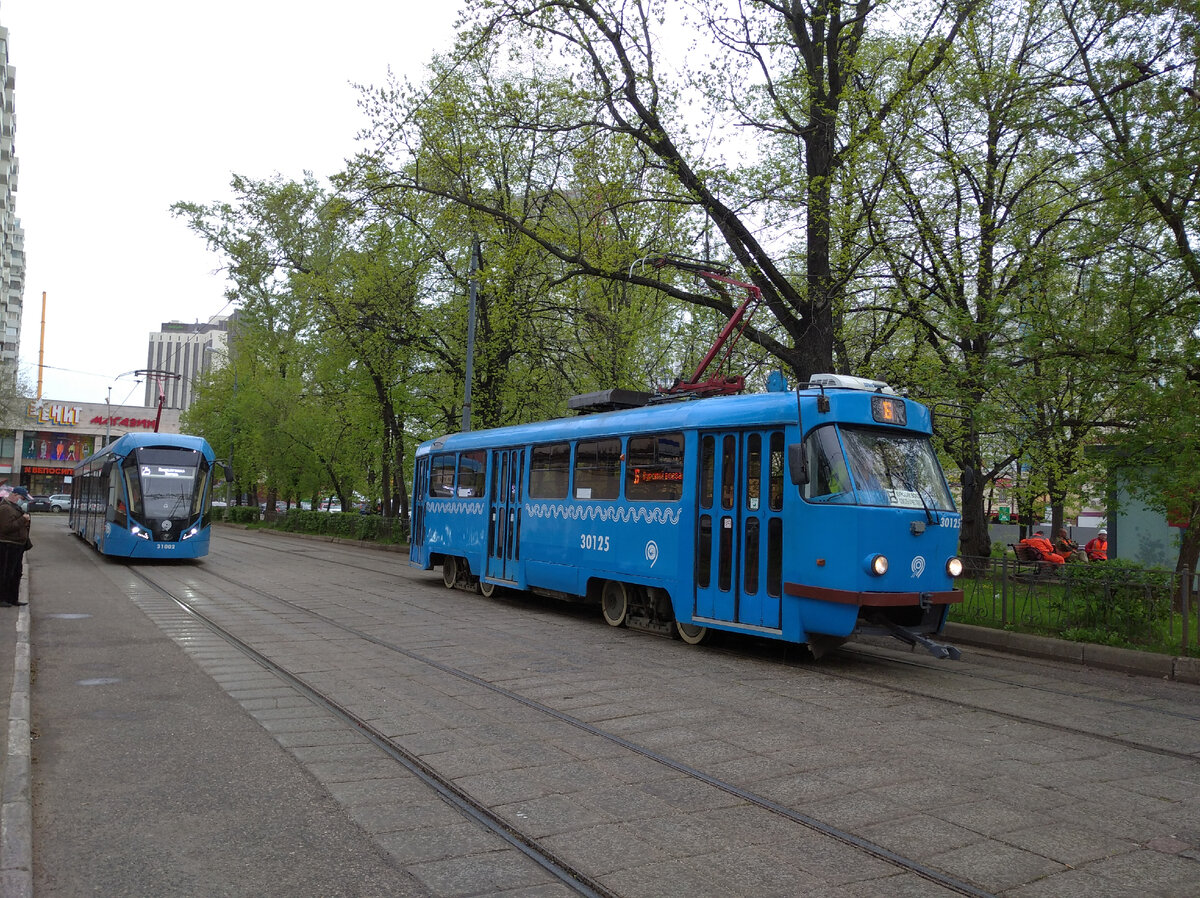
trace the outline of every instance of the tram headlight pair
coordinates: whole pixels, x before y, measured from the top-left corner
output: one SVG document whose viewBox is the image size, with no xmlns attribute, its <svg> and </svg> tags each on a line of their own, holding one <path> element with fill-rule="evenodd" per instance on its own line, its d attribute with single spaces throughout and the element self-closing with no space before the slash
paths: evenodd
<svg viewBox="0 0 1200 898">
<path fill-rule="evenodd" d="M 948 560 L 946 566 L 946 570 L 949 576 L 953 578 L 957 578 L 961 576 L 964 570 L 964 566 L 961 558 L 953 557 Z"/>
</svg>

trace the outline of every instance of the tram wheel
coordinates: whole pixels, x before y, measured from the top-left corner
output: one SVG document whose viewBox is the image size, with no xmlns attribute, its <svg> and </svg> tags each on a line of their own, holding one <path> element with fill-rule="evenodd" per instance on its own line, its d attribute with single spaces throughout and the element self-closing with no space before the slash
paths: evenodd
<svg viewBox="0 0 1200 898">
<path fill-rule="evenodd" d="M 601 599 L 602 612 L 605 620 L 610 626 L 617 627 L 624 626 L 627 618 L 628 608 L 628 593 L 624 584 L 617 581 L 606 581 L 602 590 Z"/>
<path fill-rule="evenodd" d="M 675 626 L 676 633 L 681 640 L 690 645 L 700 645 L 708 641 L 710 635 L 710 631 L 707 627 L 699 626 L 693 624 L 676 621 Z"/>
<path fill-rule="evenodd" d="M 478 589 L 480 594 L 486 598 L 492 598 L 496 593 L 498 589 L 497 584 L 480 579 L 478 582 Z"/>
<path fill-rule="evenodd" d="M 452 556 L 444 556 L 442 564 L 442 577 L 444 585 L 448 589 L 452 589 L 456 586 L 458 575 L 458 561 L 456 557 Z"/>
</svg>

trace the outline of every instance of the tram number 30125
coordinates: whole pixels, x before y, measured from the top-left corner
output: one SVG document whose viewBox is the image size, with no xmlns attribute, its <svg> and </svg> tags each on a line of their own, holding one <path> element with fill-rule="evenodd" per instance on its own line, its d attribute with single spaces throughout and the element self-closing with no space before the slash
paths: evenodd
<svg viewBox="0 0 1200 898">
<path fill-rule="evenodd" d="M 582 534 L 580 538 L 580 548 L 586 550 L 604 552 L 608 552 L 610 548 L 610 539 L 607 535 L 589 534 Z"/>
</svg>

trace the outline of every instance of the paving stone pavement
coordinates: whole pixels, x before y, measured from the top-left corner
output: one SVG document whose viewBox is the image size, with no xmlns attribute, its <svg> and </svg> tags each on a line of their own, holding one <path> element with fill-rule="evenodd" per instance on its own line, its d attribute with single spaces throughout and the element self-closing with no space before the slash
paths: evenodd
<svg viewBox="0 0 1200 898">
<path fill-rule="evenodd" d="M 32 879 L 39 894 L 572 895 L 571 891 L 488 831 L 465 819 L 357 730 L 316 705 L 135 576 L 139 572 L 161 583 L 381 732 L 509 823 L 575 863 L 616 896 L 954 894 L 944 886 L 748 800 L 757 797 L 995 895 L 1195 895 L 1200 878 L 1200 695 L 1192 685 L 975 652 L 953 667 L 882 648 L 797 665 L 777 647 L 736 641 L 711 651 L 605 625 L 587 609 L 520 598 L 494 600 L 442 589 L 438 577 L 409 569 L 403 556 L 238 530 L 218 535 L 210 558 L 192 565 L 127 567 L 95 556 L 66 531 L 44 535 L 32 581 L 34 820 Z"/>
</svg>

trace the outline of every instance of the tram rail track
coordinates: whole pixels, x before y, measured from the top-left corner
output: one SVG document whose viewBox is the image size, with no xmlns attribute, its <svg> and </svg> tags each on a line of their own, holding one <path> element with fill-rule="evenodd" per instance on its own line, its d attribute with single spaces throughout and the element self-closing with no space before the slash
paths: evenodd
<svg viewBox="0 0 1200 898">
<path fill-rule="evenodd" d="M 490 692 L 499 697 L 612 744 L 710 788 L 715 789 L 901 870 L 912 874 L 956 894 L 989 898 L 993 893 L 870 840 L 703 771 L 680 760 L 454 666 L 376 636 L 298 603 L 217 571 L 207 565 L 195 571 L 298 613 L 302 612 L 343 633 Z M 332 698 L 254 648 L 203 611 L 140 568 L 131 568 L 132 574 L 268 670 L 359 731 L 467 817 L 482 824 L 581 895 L 613 895 L 601 883 L 486 806 L 428 764 Z"/>
<path fill-rule="evenodd" d="M 1043 728 L 1050 731 L 1086 737 L 1116 746 L 1200 764 L 1200 755 L 1089 729 L 949 697 L 929 689 L 918 689 L 881 678 L 834 669 L 830 664 L 817 662 L 804 667 L 817 675 L 867 685 L 897 694 L 941 703 L 961 709 L 989 714 L 1015 722 Z M 927 670 L 940 678 L 967 678 L 1022 690 L 1029 689 L 1103 706 L 1189 722 L 1200 722 L 1200 712 L 1189 714 L 1148 705 L 1144 702 L 1132 702 L 1087 692 L 1022 683 L 1012 678 L 963 669 L 958 665 L 942 661 L 912 660 L 848 643 L 835 651 L 838 655 L 872 662 L 890 668 Z M 735 657 L 745 655 L 746 638 L 740 638 L 736 647 L 706 646 L 705 651 Z M 390 576 L 394 571 L 369 566 L 364 568 L 382 576 Z M 242 544 L 259 549 L 264 546 L 260 541 L 239 540 Z M 330 559 L 330 563 L 341 564 L 357 569 L 365 569 L 360 565 Z M 777 644 L 763 640 L 766 653 L 778 649 Z M 297 550 L 269 545 L 270 550 L 287 553 Z"/>
</svg>

